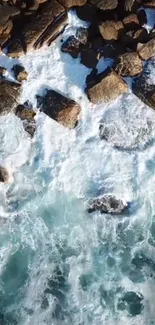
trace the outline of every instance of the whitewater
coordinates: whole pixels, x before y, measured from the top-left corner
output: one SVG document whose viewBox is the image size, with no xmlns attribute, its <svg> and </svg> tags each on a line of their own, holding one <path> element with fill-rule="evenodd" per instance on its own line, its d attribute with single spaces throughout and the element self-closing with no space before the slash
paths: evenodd
<svg viewBox="0 0 155 325">
<path fill-rule="evenodd" d="M 11 175 L 10 184 L 0 184 L 0 325 L 151 325 L 155 324 L 155 175 L 155 113 L 130 92 L 109 105 L 91 105 L 84 92 L 85 79 L 91 70 L 80 64 L 80 59 L 74 59 L 60 51 L 61 41 L 76 33 L 78 27 L 88 25 L 78 19 L 73 11 L 69 11 L 69 23 L 60 40 L 50 46 L 23 56 L 19 60 L 11 59 L 4 55 L 0 54 L 0 64 L 8 69 L 8 78 L 12 81 L 11 68 L 15 63 L 21 62 L 30 76 L 23 84 L 20 103 L 30 100 L 36 112 L 36 133 L 32 140 L 24 130 L 22 121 L 13 114 L 0 117 L 0 163 L 8 169 Z M 51 88 L 78 102 L 82 109 L 77 129 L 68 130 L 36 109 L 36 94 L 43 94 L 44 88 Z M 101 215 L 98 211 L 90 215 L 85 211 L 88 199 L 110 193 L 129 203 L 129 213 L 122 216 Z M 126 307 L 121 309 L 119 302 L 123 294 L 132 291 L 143 296 L 143 307 L 140 314 L 131 315 Z M 103 122 L 112 133 L 109 141 L 101 140 L 99 136 L 99 126 Z M 155 83 L 155 61 L 152 60 L 148 68 L 150 72 L 150 80 Z M 101 59 L 98 65 L 98 72 L 102 72 L 111 61 Z M 132 261 L 137 256 L 144 256 L 142 268 L 137 260 L 133 265 Z"/>
</svg>

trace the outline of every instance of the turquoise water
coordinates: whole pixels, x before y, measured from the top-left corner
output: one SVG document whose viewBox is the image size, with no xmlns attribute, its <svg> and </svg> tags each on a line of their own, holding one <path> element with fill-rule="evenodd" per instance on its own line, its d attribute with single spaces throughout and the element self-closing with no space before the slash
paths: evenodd
<svg viewBox="0 0 155 325">
<path fill-rule="evenodd" d="M 29 73 L 29 80 L 23 84 L 21 103 L 29 98 L 35 109 L 36 105 L 35 95 L 42 92 L 46 86 L 56 89 L 78 101 L 83 109 L 77 130 L 67 130 L 41 113 L 36 116 L 37 131 L 32 141 L 24 131 L 21 120 L 12 115 L 0 118 L 1 161 L 8 169 L 12 175 L 10 185 L 0 185 L 0 297 L 0 325 L 121 325 L 127 324 L 155 325 L 154 303 L 155 299 L 155 165 L 155 119 L 154 112 L 145 106 L 130 92 L 122 98 L 108 106 L 94 106 L 89 103 L 84 93 L 85 78 L 90 70 L 80 65 L 78 58 L 74 60 L 59 51 L 59 46 L 56 44 L 51 47 L 28 55 L 20 59 Z M 108 193 L 115 194 L 119 198 L 130 202 L 129 214 L 121 216 L 100 215 L 99 212 L 89 215 L 86 210 L 87 199 Z M 103 120 L 107 127 L 115 130 L 109 142 L 99 139 L 99 125 Z M 76 26 L 81 25 L 74 15 L 70 15 L 70 24 L 64 35 L 66 37 L 76 31 Z M 1 55 L 0 60 L 10 69 L 14 62 Z M 149 68 L 153 82 L 155 68 L 153 61 Z M 112 144 L 116 142 L 121 146 L 117 150 Z"/>
</svg>

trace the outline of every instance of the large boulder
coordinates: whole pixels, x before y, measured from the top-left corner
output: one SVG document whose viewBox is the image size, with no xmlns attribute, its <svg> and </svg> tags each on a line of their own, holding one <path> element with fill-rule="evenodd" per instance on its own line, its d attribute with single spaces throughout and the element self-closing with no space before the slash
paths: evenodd
<svg viewBox="0 0 155 325">
<path fill-rule="evenodd" d="M 112 10 L 116 8 L 117 8 L 118 4 L 118 0 L 90 0 L 91 3 L 96 5 L 99 9 L 104 10 Z"/>
<path fill-rule="evenodd" d="M 69 99 L 66 97 L 55 91 L 50 89 L 51 90 L 46 90 L 46 93 L 44 97 L 37 95 L 37 105 L 43 112 L 56 121 L 66 127 L 71 128 L 69 129 L 75 128 L 78 122 L 78 117 L 81 110 L 80 106 L 73 100 Z"/>
<path fill-rule="evenodd" d="M 20 88 L 18 84 L 2 79 L 1 81 L 0 79 L 0 115 L 4 115 L 10 113 L 13 109 L 17 103 L 19 95 L 20 95 Z"/>
<path fill-rule="evenodd" d="M 121 214 L 126 209 L 128 205 L 121 200 L 116 198 L 115 196 L 109 195 L 104 195 L 103 197 L 94 199 L 89 201 L 88 205 L 87 210 L 90 214 L 91 213 L 96 211 L 100 211 L 102 213 L 117 214 Z"/>
<path fill-rule="evenodd" d="M 144 60 L 148 60 L 155 56 L 155 36 L 154 38 L 150 40 L 150 41 L 145 44 L 138 44 L 137 49 L 137 51 L 140 57 Z"/>
<path fill-rule="evenodd" d="M 141 60 L 136 52 L 131 52 L 133 53 L 126 53 L 122 55 L 120 55 L 116 61 L 116 65 L 115 70 L 119 75 L 126 77 L 130 77 L 138 75 L 142 72 L 143 69 L 142 60 Z"/>
<path fill-rule="evenodd" d="M 107 21 L 99 24 L 99 29 L 102 36 L 104 40 L 109 41 L 113 41 L 118 40 L 120 36 L 124 29 L 123 23 L 120 21 Z"/>
<path fill-rule="evenodd" d="M 0 182 L 7 183 L 9 180 L 9 174 L 7 170 L 5 170 L 7 169 L 1 166 L 0 167 Z"/>
<path fill-rule="evenodd" d="M 106 103 L 114 100 L 124 93 L 128 91 L 128 87 L 125 81 L 123 81 L 121 77 L 113 70 L 109 68 L 107 68 L 104 72 L 96 76 L 94 82 L 88 83 L 86 90 L 86 92 L 90 101 L 95 104 L 102 102 Z"/>
</svg>

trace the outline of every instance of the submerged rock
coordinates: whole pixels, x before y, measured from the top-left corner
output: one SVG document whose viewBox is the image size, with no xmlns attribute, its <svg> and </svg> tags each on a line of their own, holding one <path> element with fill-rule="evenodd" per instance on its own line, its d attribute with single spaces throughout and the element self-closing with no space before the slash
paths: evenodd
<svg viewBox="0 0 155 325">
<path fill-rule="evenodd" d="M 19 84 L 14 83 L 3 79 L 1 80 L 0 81 L 0 115 L 4 115 L 10 113 L 14 107 L 17 103 L 18 98 L 20 93 L 20 88 Z"/>
<path fill-rule="evenodd" d="M 124 93 L 128 91 L 128 87 L 125 81 L 113 70 L 109 68 L 107 68 L 104 72 L 96 76 L 94 81 L 87 85 L 86 92 L 90 101 L 95 104 L 99 103 L 100 102 L 104 102 L 106 103 L 114 100 Z"/>
<path fill-rule="evenodd" d="M 86 28 L 80 27 L 79 27 L 76 32 L 76 37 L 79 41 L 80 43 L 85 44 L 87 43 L 88 37 L 88 30 Z"/>
<path fill-rule="evenodd" d="M 71 128 L 69 129 L 75 128 L 78 122 L 78 117 L 81 110 L 80 106 L 74 100 L 68 99 L 68 98 L 53 90 L 46 90 L 46 93 L 44 97 L 37 95 L 37 105 L 43 112 L 56 121 L 66 127 Z"/>
<path fill-rule="evenodd" d="M 94 199 L 88 203 L 88 207 L 87 210 L 90 214 L 91 213 L 95 211 L 100 211 L 101 213 L 118 214 L 122 213 L 127 207 L 128 206 L 127 203 L 123 203 L 123 201 L 119 199 L 118 199 L 114 196 L 108 195 L 102 196 L 104 197 Z"/>
<path fill-rule="evenodd" d="M 1 166 L 0 167 L 0 182 L 7 183 L 9 180 L 9 174 L 7 170 L 5 170 L 7 169 Z"/>
<path fill-rule="evenodd" d="M 124 310 L 125 308 L 129 312 L 131 316 L 135 316 L 140 315 L 143 309 L 143 295 L 141 293 L 132 291 L 129 291 L 124 294 L 124 295 L 119 301 L 118 305 L 118 309 Z"/>
<path fill-rule="evenodd" d="M 25 70 L 23 66 L 16 64 L 18 65 L 14 65 L 12 69 L 12 71 L 14 74 L 15 79 L 17 79 L 17 81 L 22 82 L 23 80 L 27 80 L 28 76 L 28 74 Z"/>
<path fill-rule="evenodd" d="M 75 36 L 71 36 L 62 44 L 61 49 L 62 52 L 70 54 L 73 58 L 77 58 L 80 50 L 80 44 L 79 40 L 74 37 Z"/>
</svg>

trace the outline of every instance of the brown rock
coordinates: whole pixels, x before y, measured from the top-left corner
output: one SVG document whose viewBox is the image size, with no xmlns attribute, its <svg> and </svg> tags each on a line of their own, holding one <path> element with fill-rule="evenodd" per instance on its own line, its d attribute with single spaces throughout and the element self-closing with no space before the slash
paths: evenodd
<svg viewBox="0 0 155 325">
<path fill-rule="evenodd" d="M 142 28 L 136 31 L 135 32 L 133 35 L 133 40 L 137 41 L 136 42 L 136 44 L 140 42 L 140 43 L 144 43 L 148 41 L 149 40 L 149 36 L 148 31 L 144 28 Z"/>
<path fill-rule="evenodd" d="M 134 9 L 136 2 L 136 0 L 125 0 L 124 5 L 124 10 L 127 11 L 132 12 Z"/>
<path fill-rule="evenodd" d="M 16 109 L 15 114 L 23 121 L 23 125 L 26 132 L 29 133 L 29 134 L 32 138 L 34 134 L 36 129 L 36 126 L 34 118 L 36 114 L 32 108 L 28 106 L 24 105 L 18 105 Z"/>
<path fill-rule="evenodd" d="M 137 53 L 135 52 L 131 52 L 133 53 L 126 53 L 122 55 L 119 56 L 117 60 L 116 65 L 115 71 L 120 75 L 126 77 L 130 77 L 135 76 L 141 73 L 143 68 L 142 61 L 139 57 Z"/>
<path fill-rule="evenodd" d="M 62 52 L 70 54 L 73 58 L 77 58 L 80 50 L 80 42 L 73 36 L 71 36 L 62 44 L 61 49 Z"/>
<path fill-rule="evenodd" d="M 7 70 L 6 68 L 0 66 L 0 75 L 2 78 L 5 74 Z"/>
<path fill-rule="evenodd" d="M 14 65 L 12 69 L 12 70 L 14 74 L 15 79 L 17 79 L 17 81 L 22 82 L 23 80 L 27 80 L 28 76 L 28 74 L 25 70 L 23 66 L 18 65 Z"/>
<path fill-rule="evenodd" d="M 153 0 L 143 0 L 143 6 L 147 8 L 155 8 L 155 1 Z"/>
<path fill-rule="evenodd" d="M 155 57 L 155 38 L 152 39 L 148 42 L 145 44 L 138 44 L 137 49 L 137 51 L 139 55 L 143 60 L 147 60 L 153 57 L 154 55 Z"/>
<path fill-rule="evenodd" d="M 138 16 L 135 14 L 131 14 L 129 15 L 123 19 L 123 21 L 125 28 L 129 29 L 130 30 L 135 30 L 139 29 L 139 25 L 140 27 Z"/>
<path fill-rule="evenodd" d="M 90 2 L 98 7 L 99 9 L 104 10 L 112 10 L 116 8 L 117 8 L 118 4 L 118 0 L 91 0 Z"/>
<path fill-rule="evenodd" d="M 2 5 L 0 5 L 0 25 L 4 25 L 9 19 L 9 18 L 19 14 L 20 12 L 20 11 L 17 7 L 13 6 L 10 6 L 6 3 Z"/>
<path fill-rule="evenodd" d="M 1 166 L 0 167 L 0 182 L 7 183 L 8 183 L 9 179 L 9 174 L 7 170 L 5 170 L 7 169 Z"/>
<path fill-rule="evenodd" d="M 106 21 L 108 22 L 104 22 L 99 25 L 99 29 L 102 36 L 104 40 L 110 41 L 113 40 L 117 40 L 119 37 L 120 31 L 121 33 L 124 28 L 123 25 L 121 21 Z"/>
<path fill-rule="evenodd" d="M 87 50 L 82 50 L 81 55 L 81 64 L 82 64 L 89 68 L 95 68 L 99 60 L 100 56 L 100 54 L 96 51 L 92 49 L 85 49 Z"/>
<path fill-rule="evenodd" d="M 56 27 L 57 25 L 59 20 L 59 16 L 61 19 L 64 12 L 64 7 L 59 4 L 56 0 L 52 1 L 50 1 L 44 4 L 38 15 L 38 12 L 31 16 L 30 22 L 26 25 L 22 31 L 22 35 L 24 47 L 21 44 L 18 39 L 14 39 L 9 45 L 8 50 L 8 55 L 13 57 L 15 56 L 19 56 L 25 51 L 32 49 L 32 48 L 43 33 L 48 34 L 48 29 L 52 27 L 50 26 L 55 23 L 56 23 Z"/>
<path fill-rule="evenodd" d="M 36 130 L 36 126 L 34 125 L 26 125 L 24 128 L 27 133 L 31 136 L 31 139 L 33 137 Z"/>
<path fill-rule="evenodd" d="M 53 90 L 46 90 L 46 93 L 44 97 L 38 96 L 37 94 L 37 105 L 43 112 L 56 121 L 61 124 L 65 127 L 70 128 L 70 129 L 75 128 L 78 123 L 78 117 L 81 110 L 80 106 L 73 100 L 69 99 L 66 97 Z"/>
<path fill-rule="evenodd" d="M 0 79 L 0 115 L 4 115 L 9 113 L 13 110 L 14 106 L 18 103 L 17 102 L 20 92 L 20 88 L 18 84 L 2 79 L 1 81 Z"/>
<path fill-rule="evenodd" d="M 68 9 L 75 6 L 81 6 L 86 5 L 84 4 L 88 1 L 86 0 L 60 0 L 60 3 L 67 9 Z"/>
<path fill-rule="evenodd" d="M 107 68 L 104 72 L 97 76 L 96 81 L 95 79 L 94 83 L 88 84 L 88 86 L 86 90 L 86 92 L 90 101 L 95 104 L 102 102 L 106 103 L 114 100 L 128 90 L 128 86 L 127 85 L 115 71 L 109 68 Z"/>
</svg>

